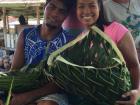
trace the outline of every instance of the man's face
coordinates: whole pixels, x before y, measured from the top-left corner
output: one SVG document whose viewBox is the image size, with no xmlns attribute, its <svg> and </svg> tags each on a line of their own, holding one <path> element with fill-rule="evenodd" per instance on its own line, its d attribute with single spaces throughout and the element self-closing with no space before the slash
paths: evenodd
<svg viewBox="0 0 140 105">
<path fill-rule="evenodd" d="M 63 22 L 67 15 L 67 13 L 66 8 L 61 0 L 52 0 L 45 6 L 44 17 L 44 25 L 45 23 L 47 27 L 52 28 L 57 28 L 61 26 Z"/>
</svg>

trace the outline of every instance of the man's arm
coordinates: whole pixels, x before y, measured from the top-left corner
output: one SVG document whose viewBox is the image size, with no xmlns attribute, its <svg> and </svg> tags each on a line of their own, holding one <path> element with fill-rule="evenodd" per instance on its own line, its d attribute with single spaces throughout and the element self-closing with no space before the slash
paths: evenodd
<svg viewBox="0 0 140 105">
<path fill-rule="evenodd" d="M 56 85 L 52 83 L 49 83 L 44 86 L 37 89 L 35 89 L 31 91 L 26 92 L 18 94 L 16 94 L 14 93 L 12 98 L 11 103 L 10 105 L 23 105 L 31 102 L 41 97 L 52 93 L 56 93 L 59 89 Z M 12 63 L 11 70 L 17 70 L 21 68 L 23 65 L 24 67 L 24 36 L 23 32 L 21 32 L 18 39 L 15 53 L 14 54 L 13 62 Z"/>
<path fill-rule="evenodd" d="M 15 70 L 16 68 L 16 70 L 21 68 L 24 64 L 24 36 L 23 32 L 21 32 L 18 38 L 16 46 L 16 51 L 15 49 L 13 60 L 11 66 L 11 70 Z"/>
<path fill-rule="evenodd" d="M 34 102 L 37 98 L 38 99 L 43 96 L 50 94 L 55 93 L 59 91 L 59 89 L 56 85 L 52 83 L 49 83 L 44 86 L 38 89 L 37 89 L 23 93 L 17 94 L 13 94 L 12 101 L 11 99 L 11 104 L 9 105 L 23 105 Z"/>
</svg>

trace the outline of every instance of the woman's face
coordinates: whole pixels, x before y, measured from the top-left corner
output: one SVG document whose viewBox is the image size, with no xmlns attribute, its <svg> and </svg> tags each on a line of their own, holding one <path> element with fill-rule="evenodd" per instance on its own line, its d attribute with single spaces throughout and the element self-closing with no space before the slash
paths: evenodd
<svg viewBox="0 0 140 105">
<path fill-rule="evenodd" d="M 81 23 L 83 23 L 84 26 L 88 28 L 92 25 L 95 24 L 96 24 L 96 22 L 99 16 L 99 11 L 98 0 L 77 0 L 77 17 Z"/>
</svg>

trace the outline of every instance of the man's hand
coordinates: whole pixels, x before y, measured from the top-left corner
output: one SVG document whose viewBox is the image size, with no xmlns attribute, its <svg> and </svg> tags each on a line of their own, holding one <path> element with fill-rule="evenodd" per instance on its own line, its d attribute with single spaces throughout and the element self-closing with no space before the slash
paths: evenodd
<svg viewBox="0 0 140 105">
<path fill-rule="evenodd" d="M 23 93 L 21 94 L 12 94 L 12 96 L 11 100 L 10 105 L 25 105 L 31 102 L 32 101 L 30 96 L 29 98 L 26 94 L 27 93 Z"/>
<path fill-rule="evenodd" d="M 10 105 L 25 105 L 32 102 L 33 101 L 43 96 L 45 96 L 49 94 L 55 93 L 59 91 L 59 87 L 55 84 L 50 82 L 51 83 L 48 83 L 41 87 L 37 89 L 32 89 L 34 90 L 23 93 L 17 94 L 12 94 L 13 97 L 12 97 Z"/>
<path fill-rule="evenodd" d="M 0 105 L 4 105 L 2 100 L 0 98 Z"/>
<path fill-rule="evenodd" d="M 137 102 L 140 97 L 140 90 L 136 89 L 138 90 L 132 90 L 122 95 L 122 98 L 125 98 L 130 97 L 130 100 L 126 101 L 116 101 L 116 104 L 119 105 L 136 105 Z"/>
</svg>

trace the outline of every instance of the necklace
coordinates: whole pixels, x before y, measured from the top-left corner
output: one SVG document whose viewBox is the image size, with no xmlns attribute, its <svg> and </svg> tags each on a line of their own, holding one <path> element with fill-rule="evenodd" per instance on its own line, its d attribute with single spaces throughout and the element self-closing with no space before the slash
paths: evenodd
<svg viewBox="0 0 140 105">
<path fill-rule="evenodd" d="M 127 7 L 121 3 L 118 2 L 114 2 L 117 4 L 121 6 L 126 9 L 126 13 L 130 14 L 130 0 L 129 0 L 128 5 Z"/>
</svg>

